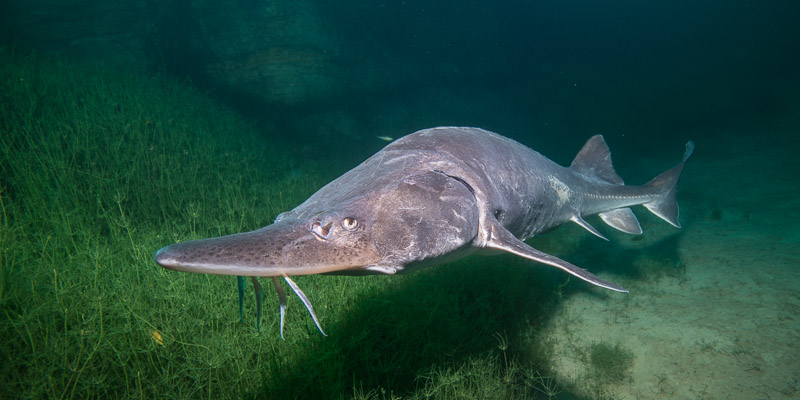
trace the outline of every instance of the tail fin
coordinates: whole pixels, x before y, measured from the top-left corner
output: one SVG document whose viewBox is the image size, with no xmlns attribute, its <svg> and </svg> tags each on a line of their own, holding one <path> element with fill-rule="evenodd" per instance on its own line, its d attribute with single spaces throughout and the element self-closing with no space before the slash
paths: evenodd
<svg viewBox="0 0 800 400">
<path fill-rule="evenodd" d="M 662 192 L 662 196 L 651 202 L 643 204 L 649 211 L 674 226 L 680 228 L 680 224 L 678 220 L 679 210 L 676 199 L 677 185 L 678 180 L 686 162 L 693 152 L 694 148 L 694 143 L 690 140 L 686 145 L 686 150 L 682 162 L 659 175 L 644 185 Z"/>
</svg>

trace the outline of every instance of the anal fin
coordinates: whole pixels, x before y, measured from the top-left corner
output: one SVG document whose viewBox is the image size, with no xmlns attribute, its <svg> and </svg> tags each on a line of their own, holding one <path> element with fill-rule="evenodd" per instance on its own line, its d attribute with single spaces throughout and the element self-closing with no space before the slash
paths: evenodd
<svg viewBox="0 0 800 400">
<path fill-rule="evenodd" d="M 632 234 L 642 234 L 642 229 L 637 218 L 631 209 L 626 207 L 605 212 L 598 214 L 603 221 L 608 225 L 625 233 Z"/>
<path fill-rule="evenodd" d="M 558 258 L 554 256 L 544 253 L 529 246 L 517 238 L 506 229 L 498 224 L 494 224 L 489 242 L 486 245 L 487 248 L 505 251 L 528 259 L 549 265 L 563 270 L 583 280 L 598 286 L 620 292 L 628 292 L 627 290 L 613 283 L 601 279 L 590 272 Z"/>
</svg>

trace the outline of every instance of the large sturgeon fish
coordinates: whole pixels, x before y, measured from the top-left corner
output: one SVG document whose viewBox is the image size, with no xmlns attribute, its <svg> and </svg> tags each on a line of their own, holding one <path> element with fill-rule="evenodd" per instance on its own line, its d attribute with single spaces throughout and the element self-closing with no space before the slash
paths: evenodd
<svg viewBox="0 0 800 400">
<path fill-rule="evenodd" d="M 583 218 L 596 213 L 609 226 L 630 234 L 641 234 L 642 230 L 630 206 L 641 205 L 675 227 L 679 227 L 676 188 L 680 174 L 695 145 L 688 141 L 682 162 L 641 186 L 626 186 L 613 168 L 609 149 L 601 135 L 589 139 L 569 167 L 563 167 L 516 141 L 482 129 L 465 127 L 440 127 L 419 131 L 396 140 L 358 166 L 326 185 L 293 210 L 279 214 L 272 225 L 250 232 L 174 244 L 158 250 L 154 260 L 164 268 L 189 272 L 239 276 L 240 310 L 245 276 L 252 276 L 257 295 L 259 319 L 262 291 L 256 277 L 272 277 L 280 299 L 281 338 L 287 299 L 276 277 L 283 277 L 304 303 L 318 327 L 324 335 L 309 300 L 289 276 L 315 274 L 391 274 L 411 272 L 419 268 L 452 261 L 474 253 L 489 254 L 507 252 L 561 269 L 594 285 L 621 292 L 626 290 L 566 261 L 532 248 L 524 240 L 569 221 L 576 223 L 598 237 L 608 240 Z"/>
</svg>

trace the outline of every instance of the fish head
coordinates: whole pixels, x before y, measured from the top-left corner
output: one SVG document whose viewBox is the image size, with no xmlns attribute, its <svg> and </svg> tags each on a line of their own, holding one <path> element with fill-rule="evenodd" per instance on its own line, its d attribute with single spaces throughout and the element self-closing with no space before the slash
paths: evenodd
<svg viewBox="0 0 800 400">
<path fill-rule="evenodd" d="M 189 241 L 164 247 L 155 254 L 155 261 L 164 268 L 187 272 L 247 276 L 272 276 L 329 273 L 353 274 L 392 273 L 403 269 L 406 265 L 438 258 L 469 243 L 477 235 L 478 217 L 474 197 L 465 183 L 441 173 L 432 171 L 406 177 L 386 184 L 378 188 L 368 188 L 349 198 L 326 201 L 308 201 L 294 210 L 279 215 L 273 224 L 254 231 L 213 238 Z M 310 198 L 323 194 L 322 190 Z"/>
<path fill-rule="evenodd" d="M 381 268 L 407 272 L 417 267 L 447 261 L 464 255 L 460 250 L 468 249 L 478 233 L 479 216 L 476 198 L 468 184 L 462 180 L 437 171 L 429 171 L 404 178 L 384 193 L 373 209 L 371 232 L 372 242 L 382 256 L 382 260 L 371 267 L 382 272 Z"/>
</svg>

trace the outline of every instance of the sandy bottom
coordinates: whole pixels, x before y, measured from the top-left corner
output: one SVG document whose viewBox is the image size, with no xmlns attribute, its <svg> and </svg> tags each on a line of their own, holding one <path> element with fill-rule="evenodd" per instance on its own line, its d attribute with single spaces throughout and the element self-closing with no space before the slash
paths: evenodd
<svg viewBox="0 0 800 400">
<path fill-rule="evenodd" d="M 795 174 L 800 171 L 791 143 L 798 130 L 785 125 L 772 132 L 749 132 L 721 136 L 720 141 L 698 142 L 697 152 L 686 170 L 679 195 L 684 226 L 679 234 L 665 224 L 648 224 L 644 227 L 646 240 L 631 250 L 647 252 L 647 240 L 657 241 L 673 235 L 677 262 L 682 264 L 683 272 L 646 279 L 618 279 L 610 274 L 599 274 L 626 286 L 630 294 L 605 294 L 592 289 L 570 296 L 564 301 L 546 330 L 555 350 L 554 361 L 560 380 L 573 386 L 577 393 L 584 396 L 631 399 L 800 399 L 800 218 L 800 191 Z M 634 360 L 621 381 L 605 383 L 594 374 L 587 353 L 594 343 L 618 344 L 632 353 Z M 606 246 L 635 246 L 613 241 Z M 680 195 L 689 192 L 689 199 Z"/>
</svg>

